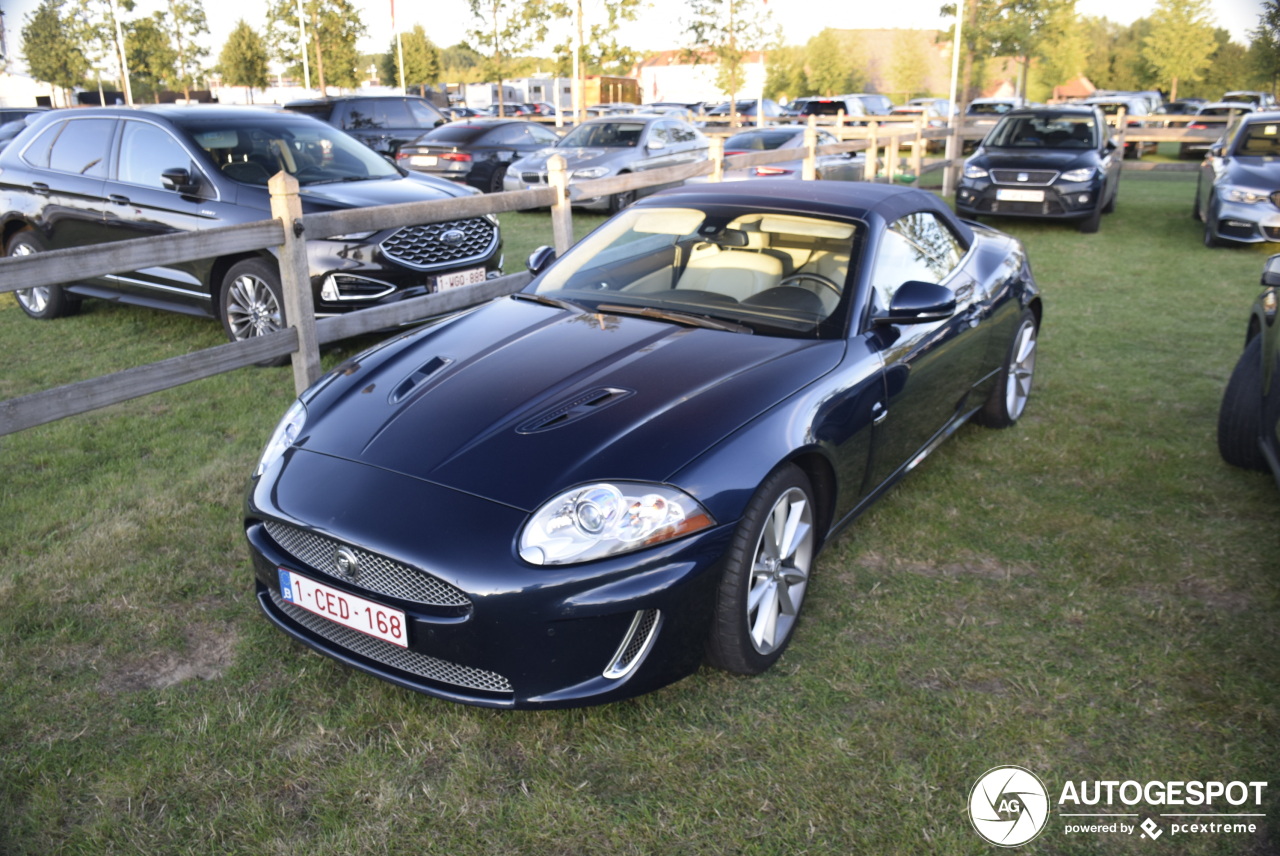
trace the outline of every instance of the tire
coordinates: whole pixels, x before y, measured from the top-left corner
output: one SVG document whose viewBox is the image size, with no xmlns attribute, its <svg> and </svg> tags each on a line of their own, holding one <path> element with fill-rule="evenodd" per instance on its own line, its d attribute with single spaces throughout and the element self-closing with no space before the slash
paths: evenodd
<svg viewBox="0 0 1280 856">
<path fill-rule="evenodd" d="M 982 408 L 974 416 L 975 421 L 988 428 L 1007 428 L 1016 423 L 1023 413 L 1032 388 L 1036 358 L 1038 331 L 1036 319 L 1031 310 L 1024 310 L 1000 373 L 999 379 Z"/>
<path fill-rule="evenodd" d="M 1204 222 L 1204 226 L 1202 239 L 1205 247 L 1210 248 L 1215 248 L 1221 246 L 1221 243 L 1214 233 L 1213 225 L 1207 218 Z"/>
<path fill-rule="evenodd" d="M 224 276 L 218 295 L 219 316 L 230 341 L 242 341 L 282 329 L 286 326 L 280 278 L 275 266 L 260 259 L 247 259 L 232 266 Z M 290 357 L 286 355 L 258 363 L 262 366 L 277 366 L 289 363 Z"/>
<path fill-rule="evenodd" d="M 762 483 L 753 496 L 735 532 L 725 559 L 706 658 L 715 667 L 737 674 L 750 675 L 762 673 L 776 662 L 791 640 L 801 610 L 818 545 L 812 487 L 801 469 L 789 464 L 774 470 Z"/>
<path fill-rule="evenodd" d="M 1118 182 L 1110 197 L 1102 207 L 1102 214 L 1110 214 L 1115 211 L 1118 197 Z"/>
<path fill-rule="evenodd" d="M 1081 233 L 1092 234 L 1099 231 L 1103 211 L 1101 205 L 1085 218 L 1079 222 L 1078 228 Z"/>
<path fill-rule="evenodd" d="M 498 193 L 503 192 L 505 171 L 506 164 L 499 162 L 495 167 L 489 178 L 487 185 L 486 192 L 491 193 Z"/>
<path fill-rule="evenodd" d="M 1260 447 L 1262 432 L 1263 408 L 1261 360 L 1262 335 L 1256 335 L 1246 346 L 1230 376 L 1219 411 L 1217 439 L 1220 455 L 1230 465 L 1250 470 L 1268 470 L 1267 461 Z M 1280 386 L 1279 380 L 1272 386 Z"/>
<path fill-rule="evenodd" d="M 636 194 L 634 190 L 630 190 L 615 194 L 609 198 L 609 203 L 608 210 L 610 214 L 616 214 L 633 203 L 636 198 Z"/>
<path fill-rule="evenodd" d="M 74 314 L 80 310 L 80 300 L 70 295 L 59 284 L 15 290 L 13 294 L 20 308 L 32 319 L 47 320 Z M 11 236 L 6 246 L 6 255 L 12 257 L 29 255 L 45 251 L 43 243 L 31 229 L 24 229 Z"/>
<path fill-rule="evenodd" d="M 1202 216 L 1200 212 L 1200 205 L 1201 199 L 1199 186 L 1197 186 L 1197 190 L 1195 196 L 1193 204 L 1192 219 L 1198 222 L 1202 222 Z"/>
</svg>

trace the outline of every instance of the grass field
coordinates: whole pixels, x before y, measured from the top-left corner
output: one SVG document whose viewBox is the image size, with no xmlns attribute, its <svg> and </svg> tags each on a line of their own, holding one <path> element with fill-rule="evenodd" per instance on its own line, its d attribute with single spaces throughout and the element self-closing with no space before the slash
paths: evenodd
<svg viewBox="0 0 1280 856">
<path fill-rule="evenodd" d="M 1205 250 L 1189 214 L 1194 186 L 1186 176 L 1126 175 L 1116 211 L 1092 237 L 1055 223 L 994 222 L 1025 239 L 1046 303 L 1036 388 L 1022 423 L 1004 433 L 966 426 L 822 554 L 796 641 L 773 671 L 749 680 L 709 670 L 633 702 L 576 711 L 513 713 L 465 708 L 402 691 L 307 652 L 258 615 L 240 521 L 241 490 L 268 433 L 293 396 L 289 368 L 244 370 L 0 440 L 0 853 L 5 854 L 768 854 L 977 854 L 994 852 L 972 830 L 965 809 L 969 788 L 988 767 L 1017 763 L 1038 772 L 1054 797 L 1067 780 L 1270 781 L 1255 834 L 1162 837 L 1066 835 L 1057 812 L 1026 854 L 1272 854 L 1280 852 L 1280 666 L 1280 496 L 1269 476 L 1230 469 L 1217 456 L 1214 425 L 1223 388 L 1240 349 L 1265 250 Z M 74 318 L 37 324 L 0 296 L 1 399 L 220 343 L 216 323 L 95 302 Z M 545 214 L 502 215 L 509 271 L 550 235 Z M 326 351 L 328 365 L 373 340 Z"/>
</svg>

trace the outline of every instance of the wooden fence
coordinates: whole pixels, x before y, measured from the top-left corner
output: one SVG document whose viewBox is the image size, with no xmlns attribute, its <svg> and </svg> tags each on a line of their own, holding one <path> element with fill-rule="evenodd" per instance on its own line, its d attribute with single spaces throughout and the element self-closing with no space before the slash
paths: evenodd
<svg viewBox="0 0 1280 856">
<path fill-rule="evenodd" d="M 523 272 L 468 286 L 319 320 L 314 315 L 305 240 L 535 208 L 551 208 L 552 244 L 560 255 L 572 245 L 572 200 L 597 197 L 704 176 L 718 181 L 725 171 L 797 159 L 797 150 L 776 150 L 724 157 L 723 137 L 712 136 L 712 158 L 701 162 L 569 184 L 562 157 L 552 159 L 547 186 L 530 190 L 303 215 L 296 179 L 281 172 L 270 181 L 273 220 L 0 259 L 0 293 L 87 279 L 203 258 L 273 250 L 279 261 L 288 328 L 264 336 L 218 346 L 104 376 L 0 402 L 0 436 L 128 400 L 291 353 L 295 388 L 299 393 L 320 378 L 319 346 L 334 341 L 434 317 L 520 290 L 531 278 Z M 817 146 L 815 116 L 806 127 L 804 178 L 813 178 L 817 155 L 865 151 L 865 180 L 892 182 L 944 169 L 943 196 L 951 195 L 964 139 L 979 139 L 990 127 L 957 124 L 949 128 L 928 128 L 913 118 L 851 127 L 840 120 L 824 126 L 843 141 L 835 145 Z M 1206 133 L 1142 128 L 1143 133 L 1129 133 L 1130 140 L 1169 139 L 1205 138 Z M 946 157 L 926 160 L 926 148 L 931 141 L 946 145 Z"/>
</svg>

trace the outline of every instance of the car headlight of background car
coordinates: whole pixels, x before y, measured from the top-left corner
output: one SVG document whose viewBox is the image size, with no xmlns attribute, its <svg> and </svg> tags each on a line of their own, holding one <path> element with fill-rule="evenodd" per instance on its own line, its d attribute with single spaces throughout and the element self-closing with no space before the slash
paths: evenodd
<svg viewBox="0 0 1280 856">
<path fill-rule="evenodd" d="M 580 179 L 597 179 L 608 175 L 611 170 L 607 167 L 591 167 L 573 171 L 570 177 Z"/>
<path fill-rule="evenodd" d="M 299 437 L 305 424 L 307 413 L 302 401 L 295 401 L 288 410 L 273 432 L 262 454 L 254 474 L 255 478 L 262 475 L 270 465 L 280 458 L 284 453 Z"/>
<path fill-rule="evenodd" d="M 1269 200 L 1270 195 L 1269 191 L 1235 185 L 1225 185 L 1220 188 L 1219 192 L 1224 199 L 1231 202 L 1249 204 L 1255 204 Z"/>
<path fill-rule="evenodd" d="M 1063 172 L 1060 179 L 1070 182 L 1086 182 L 1093 178 L 1096 170 L 1092 167 L 1084 167 Z"/>
<path fill-rule="evenodd" d="M 971 163 L 966 163 L 964 167 L 963 176 L 968 179 L 979 179 L 988 177 L 988 169 Z"/>
<path fill-rule="evenodd" d="M 519 552 L 524 561 L 537 565 L 556 565 L 583 562 L 626 553 L 669 541 L 716 525 L 711 516 L 698 502 L 679 490 L 663 485 L 618 482 L 588 484 L 562 493 L 540 507 L 525 525 L 520 535 Z"/>
</svg>

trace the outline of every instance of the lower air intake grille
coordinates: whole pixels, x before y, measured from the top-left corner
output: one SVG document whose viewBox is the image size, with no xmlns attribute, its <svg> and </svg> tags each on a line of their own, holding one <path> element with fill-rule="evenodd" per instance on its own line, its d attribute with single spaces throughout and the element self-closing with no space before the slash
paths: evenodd
<svg viewBox="0 0 1280 856">
<path fill-rule="evenodd" d="M 655 637 L 659 624 L 660 610 L 643 610 L 636 613 L 613 659 L 602 675 L 607 678 L 621 678 L 633 671 L 642 660 L 650 648 Z"/>
<path fill-rule="evenodd" d="M 369 591 L 420 604 L 445 607 L 470 607 L 470 601 L 460 590 L 427 574 L 379 555 L 346 545 L 315 533 L 268 519 L 264 525 L 269 536 L 285 551 L 304 565 Z M 337 553 L 339 547 L 346 547 L 357 558 L 355 579 L 338 570 Z"/>
<path fill-rule="evenodd" d="M 484 692 L 509 694 L 514 692 L 510 682 L 504 677 L 495 673 L 452 663 L 399 647 L 330 621 L 282 599 L 275 590 L 268 590 L 273 604 L 292 620 L 306 629 L 344 649 L 392 668 L 437 682 Z"/>
<path fill-rule="evenodd" d="M 492 252 L 498 242 L 498 228 L 485 217 L 467 219 L 407 227 L 399 230 L 381 244 L 382 251 L 387 257 L 401 264 L 418 269 L 431 269 L 482 261 Z"/>
</svg>

